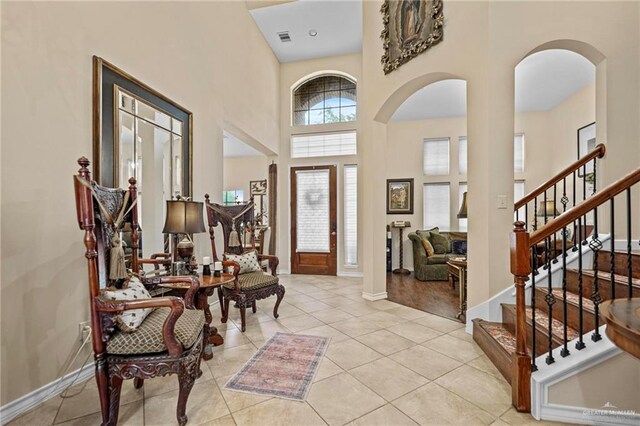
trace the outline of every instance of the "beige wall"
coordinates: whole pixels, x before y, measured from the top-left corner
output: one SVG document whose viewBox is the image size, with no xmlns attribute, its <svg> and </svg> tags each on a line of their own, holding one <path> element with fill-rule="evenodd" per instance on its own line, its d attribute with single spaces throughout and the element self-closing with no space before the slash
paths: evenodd
<svg viewBox="0 0 640 426">
<path fill-rule="evenodd" d="M 230 122 L 277 153 L 279 142 L 279 64 L 249 14 L 243 2 L 167 3 L 74 2 L 70 3 L 2 3 L 2 189 L 1 354 L 2 376 L 0 404 L 5 404 L 53 380 L 67 355 L 78 346 L 78 323 L 88 319 L 88 295 L 82 231 L 77 228 L 71 178 L 78 168 L 75 160 L 82 155 L 92 158 L 91 84 L 91 56 L 99 55 L 191 110 L 194 115 L 194 197 L 201 201 L 205 192 L 214 193 L 214 200 L 220 200 L 222 188 L 222 128 Z M 198 252 L 211 251 L 206 234 L 196 238 Z"/>
<path fill-rule="evenodd" d="M 549 387 L 548 403 L 576 407 L 581 407 L 599 410 L 608 403 L 612 404 L 622 411 L 631 410 L 636 413 L 640 412 L 640 366 L 640 360 L 625 352 L 623 352 L 608 360 L 593 367 L 578 373 L 564 380 Z"/>
<path fill-rule="evenodd" d="M 281 135 L 278 162 L 278 234 L 277 251 L 280 257 L 279 269 L 290 270 L 290 194 L 289 175 L 291 166 L 318 165 L 337 165 L 337 181 L 338 253 L 337 264 L 338 274 L 359 273 L 362 269 L 362 236 L 363 232 L 362 219 L 369 212 L 362 203 L 362 194 L 360 190 L 368 184 L 362 180 L 360 166 L 358 173 L 359 197 L 358 220 L 359 233 L 358 248 L 358 267 L 344 267 L 343 252 L 343 211 L 342 207 L 343 193 L 343 166 L 349 164 L 360 164 L 360 154 L 363 142 L 359 134 L 361 99 L 361 90 L 360 86 L 362 57 L 359 53 L 341 56 L 282 64 L 280 79 L 280 115 Z M 347 74 L 356 80 L 358 101 L 358 121 L 354 123 L 341 123 L 334 125 L 292 126 L 291 113 L 291 90 L 307 78 L 327 72 L 335 72 Z M 293 134 L 350 129 L 355 128 L 358 132 L 358 156 L 319 157 L 306 159 L 298 158 L 290 159 L 290 139 Z"/>
<path fill-rule="evenodd" d="M 391 122 L 387 126 L 386 167 L 386 178 L 397 178 L 414 177 L 415 181 L 414 215 L 387 215 L 387 222 L 400 219 L 411 221 L 412 229 L 421 229 L 425 227 L 423 223 L 423 184 L 428 183 L 451 182 L 451 202 L 450 209 L 452 230 L 458 230 L 458 220 L 456 216 L 460 206 L 458 198 L 458 185 L 468 181 L 468 176 L 459 174 L 458 138 L 467 134 L 467 121 L 465 117 Z M 525 137 L 525 169 L 523 173 L 515 173 L 514 180 L 525 180 L 525 192 L 531 191 L 568 165 L 577 159 L 576 132 L 578 128 L 595 120 L 595 84 L 590 84 L 581 89 L 551 110 L 546 111 L 519 113 L 515 116 L 514 133 L 523 133 Z M 450 138 L 450 173 L 446 176 L 423 176 L 423 139 L 428 138 L 443 138 Z M 407 268 L 413 268 L 412 244 L 405 231 L 403 265 Z M 394 230 L 394 245 L 393 256 L 395 269 L 399 256 L 397 234 Z M 468 156 L 468 163 L 476 162 L 474 157 Z"/>
<path fill-rule="evenodd" d="M 250 196 L 250 188 L 249 181 L 266 180 L 268 176 L 268 168 L 269 162 L 266 156 L 256 156 L 252 157 L 225 157 L 223 161 L 223 191 L 242 189 L 244 192 L 244 199 L 248 200 Z M 267 197 L 265 195 L 265 209 L 267 206 L 266 201 Z"/>
<path fill-rule="evenodd" d="M 383 51 L 379 38 L 382 27 L 378 3 L 364 1 L 363 76 L 360 103 L 363 179 L 368 184 L 364 189 L 364 203 L 371 213 L 364 218 L 364 292 L 372 294 L 385 294 L 384 229 L 387 220 L 384 207 L 385 168 L 387 139 L 386 122 L 395 109 L 410 95 L 427 84 L 445 78 L 461 78 L 467 80 L 467 134 L 471 142 L 468 155 L 475 160 L 469 164 L 469 306 L 474 306 L 495 294 L 510 283 L 508 246 L 512 211 L 497 208 L 497 196 L 506 194 L 509 204 L 513 202 L 512 141 L 514 129 L 514 68 L 528 53 L 541 46 L 548 48 L 568 48 L 580 52 L 597 64 L 596 91 L 596 118 L 598 122 L 598 139 L 608 141 L 608 164 L 601 169 L 603 183 L 609 183 L 637 166 L 639 129 L 636 122 L 640 112 L 638 95 L 639 77 L 638 47 L 639 43 L 638 3 L 607 3 L 606 8 L 599 2 L 448 2 L 445 8 L 446 21 L 444 41 L 385 77 L 379 63 Z"/>
</svg>

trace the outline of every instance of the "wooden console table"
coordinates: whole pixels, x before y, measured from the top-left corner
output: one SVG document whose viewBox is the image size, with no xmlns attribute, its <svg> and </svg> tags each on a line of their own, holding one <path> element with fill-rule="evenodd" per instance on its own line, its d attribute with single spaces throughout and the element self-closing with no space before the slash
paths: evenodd
<svg viewBox="0 0 640 426">
<path fill-rule="evenodd" d="M 463 257 L 459 258 L 452 258 L 447 262 L 449 279 L 450 284 L 454 287 L 457 280 L 459 284 L 459 311 L 455 318 L 459 319 L 466 315 L 467 303 L 467 299 L 466 295 L 467 289 L 467 281 L 466 277 L 467 267 L 467 262 L 466 258 Z"/>
</svg>

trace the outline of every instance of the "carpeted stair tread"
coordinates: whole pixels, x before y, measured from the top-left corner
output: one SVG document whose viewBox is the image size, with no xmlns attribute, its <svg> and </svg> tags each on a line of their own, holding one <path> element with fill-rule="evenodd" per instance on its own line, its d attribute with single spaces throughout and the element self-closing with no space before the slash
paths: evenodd
<svg viewBox="0 0 640 426">
<path fill-rule="evenodd" d="M 579 304 L 579 295 L 575 293 L 567 291 L 566 296 L 567 302 L 576 306 L 580 305 Z M 583 309 L 584 309 L 592 313 L 595 312 L 594 304 L 589 298 L 583 297 L 582 302 Z M 563 299 L 563 293 L 562 289 L 553 289 L 552 292 L 558 301 L 554 306 L 558 306 L 558 302 L 561 303 Z M 544 291 L 546 294 L 546 290 L 541 290 Z"/>
<path fill-rule="evenodd" d="M 540 327 L 546 332 L 548 329 L 548 322 L 549 318 L 547 314 L 543 311 L 536 308 L 535 313 L 535 318 L 536 324 Z M 563 339 L 564 333 L 564 324 L 560 321 L 552 318 L 552 334 L 561 340 Z M 579 332 L 567 325 L 567 339 L 572 340 L 579 337 Z M 526 313 L 527 321 L 531 323 L 533 316 L 533 312 L 530 306 L 526 306 Z"/>
<path fill-rule="evenodd" d="M 614 274 L 614 278 L 617 284 L 627 284 L 628 280 L 627 275 Z M 597 271 L 597 276 L 601 279 L 605 280 L 609 282 L 612 274 L 608 271 Z M 596 271 L 592 269 L 583 269 L 582 271 L 584 276 L 595 277 Z M 636 278 L 632 278 L 632 286 L 640 288 L 640 279 Z M 570 269 L 570 268 L 566 270 L 578 273 L 578 269 Z"/>
<path fill-rule="evenodd" d="M 514 335 L 510 332 L 500 323 L 494 322 L 480 321 L 475 323 L 484 330 L 488 334 L 507 351 L 510 355 L 514 355 L 516 351 L 516 340 Z"/>
</svg>

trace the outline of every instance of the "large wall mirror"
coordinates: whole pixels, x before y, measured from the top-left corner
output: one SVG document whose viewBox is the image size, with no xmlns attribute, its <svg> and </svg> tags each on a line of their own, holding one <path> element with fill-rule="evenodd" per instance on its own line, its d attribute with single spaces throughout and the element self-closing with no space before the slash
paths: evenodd
<svg viewBox="0 0 640 426">
<path fill-rule="evenodd" d="M 93 56 L 94 100 L 93 104 L 94 132 L 93 162 L 95 180 L 104 186 L 128 188 L 129 177 L 136 177 L 139 197 L 138 206 L 141 241 L 140 247 L 142 257 L 148 257 L 154 253 L 167 252 L 167 241 L 162 232 L 166 210 L 166 201 L 179 195 L 189 197 L 192 189 L 192 113 L 170 99 L 101 58 Z"/>
</svg>

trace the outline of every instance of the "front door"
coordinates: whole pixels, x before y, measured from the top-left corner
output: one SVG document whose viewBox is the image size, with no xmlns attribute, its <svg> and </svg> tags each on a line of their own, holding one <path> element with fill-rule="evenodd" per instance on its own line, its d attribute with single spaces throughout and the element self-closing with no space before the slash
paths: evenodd
<svg viewBox="0 0 640 426">
<path fill-rule="evenodd" d="M 309 166 L 291 168 L 290 180 L 291 184 L 291 254 L 292 273 L 301 274 L 336 275 L 337 263 L 336 182 L 336 166 Z"/>
</svg>

